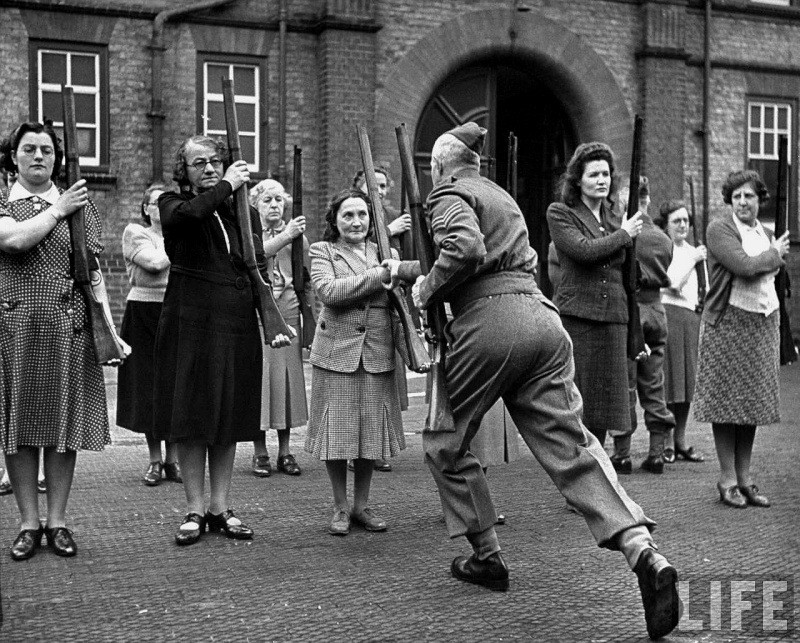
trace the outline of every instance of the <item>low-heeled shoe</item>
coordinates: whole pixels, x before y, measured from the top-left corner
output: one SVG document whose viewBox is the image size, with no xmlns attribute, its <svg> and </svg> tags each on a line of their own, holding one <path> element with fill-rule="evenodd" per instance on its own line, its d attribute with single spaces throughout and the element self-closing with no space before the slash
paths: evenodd
<svg viewBox="0 0 800 643">
<path fill-rule="evenodd" d="M 648 635 L 652 639 L 656 639 L 666 636 L 676 627 L 680 619 L 682 606 L 677 589 L 678 572 L 667 560 L 664 556 L 658 553 L 653 549 L 646 549 L 640 556 L 634 570 L 637 576 L 643 604 Z"/>
<path fill-rule="evenodd" d="M 694 447 L 687 447 L 686 449 L 680 448 L 676 446 L 675 449 L 676 459 L 683 459 L 687 461 L 696 462 L 700 463 L 706 461 L 703 455 L 696 451 Z"/>
<path fill-rule="evenodd" d="M 178 462 L 166 462 L 163 466 L 163 475 L 164 479 L 170 481 L 178 483 L 183 483 L 182 477 L 179 466 Z"/>
<path fill-rule="evenodd" d="M 751 485 L 747 486 L 743 486 L 739 487 L 739 490 L 749 505 L 760 507 L 770 507 L 771 505 L 767 497 L 759 493 L 759 488 L 755 485 Z"/>
<path fill-rule="evenodd" d="M 360 524 L 368 531 L 384 531 L 387 529 L 387 525 L 386 521 L 376 516 L 370 508 L 365 508 L 359 512 L 353 512 L 351 515 L 351 520 Z"/>
<path fill-rule="evenodd" d="M 664 470 L 664 462 L 663 457 L 659 455 L 660 456 L 649 456 L 642 462 L 641 467 L 642 469 L 651 473 L 658 474 L 663 474 Z"/>
<path fill-rule="evenodd" d="M 37 480 L 37 489 L 38 493 L 42 494 L 46 493 L 47 487 L 45 478 L 42 478 Z"/>
<path fill-rule="evenodd" d="M 157 486 L 161 483 L 163 468 L 163 464 L 160 460 L 155 462 L 150 462 L 148 467 L 143 477 L 143 481 L 146 486 Z"/>
<path fill-rule="evenodd" d="M 619 474 L 627 475 L 632 473 L 632 463 L 630 457 L 612 457 L 611 460 L 613 466 L 616 472 Z"/>
<path fill-rule="evenodd" d="M 495 552 L 484 560 L 479 560 L 475 555 L 455 557 L 451 565 L 451 573 L 456 579 L 486 587 L 494 591 L 506 591 L 509 587 L 509 572 L 500 552 Z"/>
<path fill-rule="evenodd" d="M 391 464 L 382 458 L 377 458 L 374 462 L 374 470 L 382 472 L 391 472 L 392 468 Z"/>
<path fill-rule="evenodd" d="M 42 537 L 44 533 L 44 528 L 40 525 L 39 529 L 24 529 L 19 532 L 10 549 L 10 554 L 12 559 L 18 561 L 29 559 L 35 554 L 36 549 L 40 547 Z"/>
<path fill-rule="evenodd" d="M 1 482 L 0 483 L 0 496 L 14 493 L 10 480 L 6 480 Z"/>
<path fill-rule="evenodd" d="M 330 534 L 334 535 L 343 536 L 349 534 L 351 521 L 349 512 L 336 508 L 334 512 L 332 520 L 328 530 Z"/>
<path fill-rule="evenodd" d="M 71 557 L 77 555 L 77 547 L 72 537 L 72 532 L 65 527 L 45 527 L 44 531 L 49 545 L 53 550 L 55 554 L 64 557 Z"/>
<path fill-rule="evenodd" d="M 746 508 L 748 503 L 738 487 L 735 485 L 725 488 L 718 483 L 717 486 L 720 496 L 720 501 L 724 504 L 736 508 Z"/>
<path fill-rule="evenodd" d="M 187 514 L 181 524 L 194 523 L 198 526 L 192 529 L 183 529 L 179 528 L 175 535 L 176 544 L 182 546 L 191 545 L 197 542 L 206 529 L 206 522 L 203 516 L 197 513 L 192 512 Z"/>
<path fill-rule="evenodd" d="M 254 531 L 236 518 L 232 509 L 228 509 L 217 516 L 208 512 L 205 514 L 205 521 L 209 532 L 218 532 L 223 533 L 228 538 L 245 540 L 253 538 Z M 231 522 L 232 519 L 237 522 Z"/>
<path fill-rule="evenodd" d="M 252 459 L 252 472 L 255 477 L 270 477 L 272 473 L 272 468 L 269 455 L 254 455 Z"/>
<path fill-rule="evenodd" d="M 665 464 L 671 464 L 676 461 L 676 457 L 675 450 L 668 447 L 663 450 L 663 460 Z"/>
<path fill-rule="evenodd" d="M 301 470 L 295 458 L 291 453 L 278 458 L 277 463 L 277 470 L 288 475 L 296 476 L 301 475 Z"/>
</svg>

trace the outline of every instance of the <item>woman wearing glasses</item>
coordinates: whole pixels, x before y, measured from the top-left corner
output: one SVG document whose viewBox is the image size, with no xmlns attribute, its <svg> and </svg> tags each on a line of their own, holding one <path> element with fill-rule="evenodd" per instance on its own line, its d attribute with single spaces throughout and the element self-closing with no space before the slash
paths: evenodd
<svg viewBox="0 0 800 643">
<path fill-rule="evenodd" d="M 162 184 L 153 184 L 144 193 L 140 211 L 143 224 L 130 223 L 123 232 L 122 246 L 126 269 L 131 284 L 120 334 L 133 348 L 132 354 L 119 370 L 117 400 L 117 425 L 145 435 L 149 451 L 149 464 L 143 478 L 145 486 L 158 486 L 163 479 L 182 483 L 175 445 L 166 442 L 166 461 L 162 457 L 161 441 L 153 436 L 153 360 L 155 337 L 167 283 L 170 263 L 165 250 L 157 201 L 167 188 Z"/>
<path fill-rule="evenodd" d="M 164 192 L 158 200 L 166 251 L 171 263 L 169 278 L 156 338 L 155 360 L 154 429 L 156 438 L 176 442 L 187 502 L 187 514 L 175 537 L 177 545 L 193 545 L 206 530 L 222 532 L 231 539 L 251 539 L 254 532 L 234 515 L 228 500 L 237 442 L 253 441 L 261 437 L 260 422 L 262 350 L 252 287 L 244 262 L 241 232 L 231 202 L 232 193 L 250 180 L 246 162 L 238 160 L 224 170 L 225 145 L 205 136 L 192 136 L 181 145 L 176 154 L 173 176 L 180 188 L 180 193 Z M 261 239 L 262 227 L 257 210 L 249 208 L 258 267 L 265 281 L 270 281 Z M 206 511 L 204 489 L 206 456 L 210 483 L 210 500 Z M 289 345 L 289 338 L 281 334 L 271 340 L 272 347 Z"/>
<path fill-rule="evenodd" d="M 64 191 L 54 185 L 64 155 L 52 126 L 28 121 L 17 128 L 0 146 L 0 161 L 6 171 L 17 173 L 17 181 L 8 192 L 0 189 L 0 439 L 20 515 L 21 529 L 10 550 L 12 560 L 24 560 L 34 555 L 44 535 L 55 554 L 69 558 L 78 552 L 70 530 L 66 527 L 65 513 L 79 450 L 102 450 L 110 441 L 103 372 L 96 359 L 84 298 L 72 278 L 70 264 L 71 241 L 67 218 L 84 207 L 92 289 L 110 319 L 105 288 L 96 257 L 101 251 L 99 214 L 82 179 Z M 47 503 L 46 524 L 40 524 L 37 485 L 40 446 L 43 450 Z"/>
</svg>

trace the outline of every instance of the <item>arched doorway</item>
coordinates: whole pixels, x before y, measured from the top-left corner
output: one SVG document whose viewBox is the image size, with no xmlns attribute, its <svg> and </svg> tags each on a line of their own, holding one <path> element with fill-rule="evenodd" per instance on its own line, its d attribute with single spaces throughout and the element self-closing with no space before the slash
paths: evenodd
<svg viewBox="0 0 800 643">
<path fill-rule="evenodd" d="M 547 248 L 550 240 L 545 215 L 548 204 L 553 200 L 556 183 L 576 145 L 575 130 L 563 106 L 547 85 L 529 71 L 509 61 L 487 61 L 487 64 L 473 64 L 460 69 L 440 84 L 430 97 L 418 121 L 414 147 L 420 185 L 424 197 L 432 187 L 430 175 L 430 151 L 436 138 L 445 131 L 465 122 L 474 121 L 488 130 L 482 165 L 484 173 L 488 175 L 491 164 L 496 182 L 507 189 L 509 132 L 513 132 L 518 138 L 518 187 L 517 200 L 526 219 L 530 242 L 539 255 L 539 282 L 546 294 L 550 294 L 550 284 L 547 275 Z"/>
</svg>

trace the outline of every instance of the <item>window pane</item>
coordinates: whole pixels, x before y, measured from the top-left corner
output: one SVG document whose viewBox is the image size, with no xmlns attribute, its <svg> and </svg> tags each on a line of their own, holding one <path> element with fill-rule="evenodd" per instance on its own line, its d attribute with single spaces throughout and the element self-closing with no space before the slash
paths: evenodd
<svg viewBox="0 0 800 643">
<path fill-rule="evenodd" d="M 223 103 L 214 101 L 209 101 L 207 104 L 207 118 L 205 126 L 207 131 L 210 130 L 226 130 L 225 124 Z"/>
<path fill-rule="evenodd" d="M 95 95 L 75 94 L 75 103 L 76 121 L 84 123 L 97 123 L 95 108 Z"/>
<path fill-rule="evenodd" d="M 773 155 L 776 153 L 775 149 L 775 145 L 774 134 L 770 133 L 764 133 L 764 146 L 763 153 L 766 155 Z"/>
<path fill-rule="evenodd" d="M 750 110 L 750 128 L 758 128 L 760 125 L 760 113 L 761 111 L 759 105 L 751 105 Z"/>
<path fill-rule="evenodd" d="M 775 110 L 774 106 L 764 106 L 764 125 L 765 129 L 774 129 L 774 112 Z"/>
<path fill-rule="evenodd" d="M 234 88 L 236 95 L 251 96 L 255 96 L 255 69 L 251 67 L 234 66 Z"/>
<path fill-rule="evenodd" d="M 95 157 L 95 129 L 81 129 L 79 128 L 77 132 L 79 155 L 82 157 Z"/>
<path fill-rule="evenodd" d="M 760 135 L 756 132 L 751 132 L 750 137 L 750 143 L 749 154 L 752 156 L 759 155 L 761 154 L 760 143 Z"/>
<path fill-rule="evenodd" d="M 73 55 L 71 60 L 72 62 L 72 74 L 71 81 L 73 85 L 78 85 L 96 87 L 95 72 L 95 56 L 83 55 Z"/>
<path fill-rule="evenodd" d="M 228 79 L 228 66 L 224 65 L 207 64 L 207 82 L 206 93 L 222 93 L 222 79 Z"/>
<path fill-rule="evenodd" d="M 41 64 L 42 82 L 47 83 L 66 84 L 67 80 L 66 73 L 66 54 L 46 53 L 42 52 L 41 57 Z"/>
<path fill-rule="evenodd" d="M 240 135 L 240 142 L 243 159 L 250 164 L 255 164 L 255 136 Z"/>
<path fill-rule="evenodd" d="M 788 108 L 784 107 L 780 107 L 778 110 L 778 129 L 785 131 L 787 129 L 788 115 Z"/>
<path fill-rule="evenodd" d="M 240 131 L 255 132 L 255 105 L 237 103 L 236 107 L 239 127 Z"/>
<path fill-rule="evenodd" d="M 62 102 L 60 93 L 50 92 L 42 92 L 42 118 L 57 121 L 63 121 Z"/>
</svg>

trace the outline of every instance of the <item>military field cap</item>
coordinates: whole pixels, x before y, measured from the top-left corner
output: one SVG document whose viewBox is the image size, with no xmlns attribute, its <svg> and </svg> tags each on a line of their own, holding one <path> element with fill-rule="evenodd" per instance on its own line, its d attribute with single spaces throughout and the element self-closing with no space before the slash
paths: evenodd
<svg viewBox="0 0 800 643">
<path fill-rule="evenodd" d="M 478 154 L 481 153 L 485 140 L 487 130 L 479 126 L 474 122 L 468 122 L 450 130 L 447 133 L 453 136 L 462 142 L 470 149 Z"/>
</svg>

